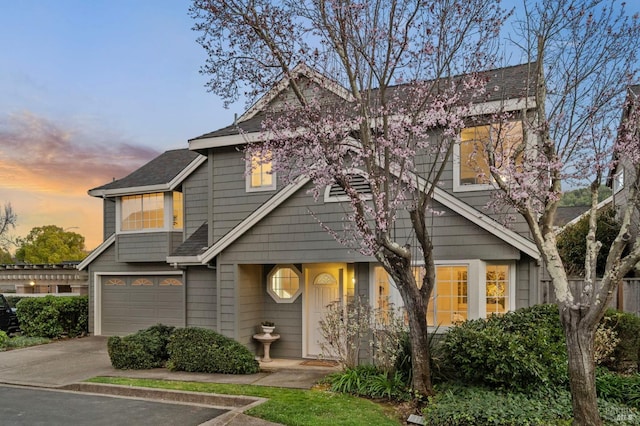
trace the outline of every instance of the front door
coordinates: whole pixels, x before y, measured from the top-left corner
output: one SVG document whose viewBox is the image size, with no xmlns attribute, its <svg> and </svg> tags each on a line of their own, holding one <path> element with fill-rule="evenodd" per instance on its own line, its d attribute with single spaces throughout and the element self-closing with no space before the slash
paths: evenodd
<svg viewBox="0 0 640 426">
<path fill-rule="evenodd" d="M 328 307 L 331 303 L 342 300 L 344 285 L 344 276 L 346 269 L 346 264 L 313 264 L 304 266 L 304 275 L 306 287 L 305 296 L 306 315 L 305 346 L 303 355 L 306 357 L 315 358 L 319 357 L 322 352 L 321 343 L 323 339 L 319 324 L 323 318 Z"/>
</svg>

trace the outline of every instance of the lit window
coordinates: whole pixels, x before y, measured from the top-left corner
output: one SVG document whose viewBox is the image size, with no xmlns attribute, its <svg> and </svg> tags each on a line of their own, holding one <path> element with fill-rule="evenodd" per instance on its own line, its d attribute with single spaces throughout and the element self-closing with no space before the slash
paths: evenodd
<svg viewBox="0 0 640 426">
<path fill-rule="evenodd" d="M 247 161 L 247 167 L 250 167 L 247 173 L 247 192 L 269 190 L 275 189 L 276 177 L 272 169 L 272 161 L 270 157 L 263 157 L 257 152 L 251 153 L 250 161 Z"/>
<path fill-rule="evenodd" d="M 291 265 L 285 266 L 277 266 L 272 270 L 268 276 L 267 285 L 267 290 L 274 300 L 283 303 L 289 303 L 294 301 L 301 292 L 301 275 L 297 268 Z"/>
<path fill-rule="evenodd" d="M 122 196 L 120 200 L 120 231 L 125 232 L 151 230 L 158 230 L 183 229 L 183 200 L 182 193 L 178 192 L 170 193 L 156 193 L 126 196 Z M 171 224 L 168 229 L 164 224 Z"/>
<path fill-rule="evenodd" d="M 172 225 L 173 229 L 183 229 L 183 194 L 180 192 L 173 192 L 172 196 L 173 206 L 173 210 Z"/>
<path fill-rule="evenodd" d="M 508 265 L 487 265 L 486 270 L 486 310 L 487 316 L 506 313 L 509 309 L 509 277 L 510 277 Z"/>
<path fill-rule="evenodd" d="M 510 158 L 514 153 L 514 149 L 518 148 L 522 140 L 522 122 L 516 121 L 506 123 L 469 127 L 462 130 L 460 144 L 456 147 L 455 164 L 457 169 L 454 179 L 454 189 L 462 191 L 472 189 L 485 189 L 489 187 L 491 180 L 488 155 L 486 147 L 489 143 L 493 144 L 496 160 L 496 166 L 499 170 L 503 168 L 503 159 Z"/>
<path fill-rule="evenodd" d="M 436 283 L 429 304 L 427 315 L 428 325 L 435 326 L 449 326 L 466 320 L 468 316 L 468 267 L 465 265 L 458 266 L 448 265 L 436 266 Z"/>
<path fill-rule="evenodd" d="M 121 231 L 126 231 L 163 228 L 164 224 L 163 220 L 164 216 L 164 197 L 162 193 L 153 193 L 151 194 L 135 195 L 122 197 L 121 206 L 121 215 L 122 219 L 121 226 Z"/>
<path fill-rule="evenodd" d="M 150 280 L 146 278 L 139 278 L 135 280 L 134 280 L 131 285 L 134 286 L 153 286 L 153 282 Z"/>
</svg>

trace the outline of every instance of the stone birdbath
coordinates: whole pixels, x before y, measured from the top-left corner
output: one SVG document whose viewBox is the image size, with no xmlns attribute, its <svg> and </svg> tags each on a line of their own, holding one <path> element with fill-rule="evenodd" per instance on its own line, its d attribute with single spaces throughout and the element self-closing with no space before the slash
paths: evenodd
<svg viewBox="0 0 640 426">
<path fill-rule="evenodd" d="M 271 343 L 272 343 L 280 338 L 280 334 L 263 333 L 260 333 L 253 335 L 253 338 L 263 344 L 263 350 L 264 356 L 263 354 L 262 362 L 271 362 L 272 360 L 270 357 L 270 347 Z"/>
</svg>

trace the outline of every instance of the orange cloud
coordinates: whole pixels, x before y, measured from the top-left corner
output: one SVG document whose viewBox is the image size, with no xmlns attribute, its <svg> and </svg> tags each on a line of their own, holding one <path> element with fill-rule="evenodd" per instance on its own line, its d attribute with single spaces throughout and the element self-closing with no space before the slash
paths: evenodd
<svg viewBox="0 0 640 426">
<path fill-rule="evenodd" d="M 102 240 L 102 201 L 89 196 L 87 190 L 123 177 L 158 155 L 158 151 L 145 147 L 137 146 L 103 131 L 88 131 L 79 126 L 69 128 L 26 111 L 0 118 L 0 206 L 9 202 L 18 216 L 18 225 L 13 235 L 26 236 L 34 226 L 55 225 L 68 228 L 85 236 L 87 249 L 94 249 Z"/>
</svg>

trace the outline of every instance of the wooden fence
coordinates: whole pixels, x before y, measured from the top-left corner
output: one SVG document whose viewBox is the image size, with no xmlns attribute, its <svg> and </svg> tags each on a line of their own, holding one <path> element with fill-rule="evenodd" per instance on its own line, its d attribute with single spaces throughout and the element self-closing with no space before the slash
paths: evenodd
<svg viewBox="0 0 640 426">
<path fill-rule="evenodd" d="M 613 296 L 610 307 L 618 309 L 627 312 L 633 313 L 640 316 L 640 278 L 625 278 L 619 285 Z M 550 280 L 541 280 L 541 295 L 540 300 L 544 303 L 555 303 L 556 299 Z M 569 279 L 569 285 L 574 296 L 581 293 L 584 282 L 580 279 Z"/>
</svg>

